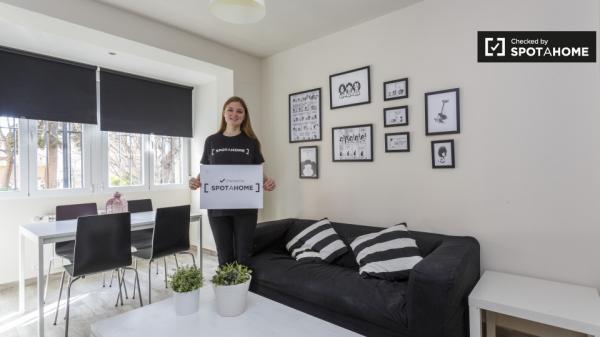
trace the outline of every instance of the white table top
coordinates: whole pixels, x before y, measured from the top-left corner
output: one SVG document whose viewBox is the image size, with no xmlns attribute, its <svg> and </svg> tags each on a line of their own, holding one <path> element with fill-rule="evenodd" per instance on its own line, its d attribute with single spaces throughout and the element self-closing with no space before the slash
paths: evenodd
<svg viewBox="0 0 600 337">
<path fill-rule="evenodd" d="M 91 327 L 92 335 L 96 337 L 137 337 L 166 336 L 189 337 L 193 336 L 228 337 L 282 337 L 313 337 L 317 336 L 340 337 L 353 337 L 361 335 L 299 311 L 253 293 L 248 294 L 247 310 L 241 315 L 236 317 L 222 317 L 218 315 L 212 285 L 203 286 L 200 292 L 200 308 L 197 313 L 186 316 L 176 316 L 171 298 L 94 323 Z"/>
<path fill-rule="evenodd" d="M 600 298 L 597 290 L 593 288 L 550 281 L 490 271 L 486 271 L 469 296 L 469 305 L 503 314 L 513 316 L 592 335 L 600 335 Z"/>
<path fill-rule="evenodd" d="M 64 237 L 72 236 L 75 234 L 77 226 L 77 219 L 71 220 L 32 223 L 21 225 L 21 229 L 22 233 L 30 238 L 35 238 L 47 241 L 61 241 L 56 239 Z M 155 212 L 153 211 L 147 212 L 131 213 L 131 224 L 132 230 L 142 229 L 153 226 L 155 219 Z M 190 217 L 192 221 L 197 221 L 201 214 L 192 214 Z"/>
</svg>

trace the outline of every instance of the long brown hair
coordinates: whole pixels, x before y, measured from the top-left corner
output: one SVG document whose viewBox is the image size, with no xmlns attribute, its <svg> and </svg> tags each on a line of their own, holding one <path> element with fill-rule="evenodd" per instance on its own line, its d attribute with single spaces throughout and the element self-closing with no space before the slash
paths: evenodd
<svg viewBox="0 0 600 337">
<path fill-rule="evenodd" d="M 246 136 L 257 141 L 258 147 L 259 152 L 261 152 L 261 144 L 252 128 L 249 112 L 246 104 L 244 100 L 240 97 L 236 96 L 232 96 L 227 100 L 225 102 L 222 109 L 221 117 L 221 123 L 217 133 L 223 133 L 226 129 L 227 124 L 225 119 L 224 114 L 226 108 L 230 103 L 237 102 L 241 104 L 245 112 L 244 120 L 242 122 L 240 129 Z"/>
</svg>

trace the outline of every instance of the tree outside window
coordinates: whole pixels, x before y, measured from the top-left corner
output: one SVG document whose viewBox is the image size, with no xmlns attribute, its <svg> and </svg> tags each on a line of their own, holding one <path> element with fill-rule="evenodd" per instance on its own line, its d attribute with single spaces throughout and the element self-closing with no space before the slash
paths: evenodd
<svg viewBox="0 0 600 337">
<path fill-rule="evenodd" d="M 0 191 L 5 191 L 16 190 L 19 188 L 18 181 L 19 156 L 18 147 L 19 121 L 17 118 L 9 117 L 0 117 Z"/>
</svg>

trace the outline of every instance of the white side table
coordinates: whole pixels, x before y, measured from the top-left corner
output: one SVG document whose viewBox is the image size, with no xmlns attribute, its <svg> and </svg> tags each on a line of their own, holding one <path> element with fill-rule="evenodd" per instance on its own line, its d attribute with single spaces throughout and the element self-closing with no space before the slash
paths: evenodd
<svg viewBox="0 0 600 337">
<path fill-rule="evenodd" d="M 490 271 L 486 271 L 481 278 L 469 296 L 470 337 L 481 337 L 482 333 L 481 320 L 481 309 L 565 329 L 586 334 L 595 337 L 600 337 L 600 298 L 596 289 L 592 288 Z M 495 336 L 493 331 L 494 325 L 493 319 L 488 325 L 488 336 Z"/>
</svg>

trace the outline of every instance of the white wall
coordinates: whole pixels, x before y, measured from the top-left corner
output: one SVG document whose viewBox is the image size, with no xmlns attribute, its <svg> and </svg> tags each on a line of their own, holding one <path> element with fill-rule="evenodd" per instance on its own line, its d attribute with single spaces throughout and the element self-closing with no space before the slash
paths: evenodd
<svg viewBox="0 0 600 337">
<path fill-rule="evenodd" d="M 482 268 L 536 276 L 600 287 L 599 246 L 600 228 L 599 166 L 600 120 L 598 97 L 600 88 L 598 64 L 477 64 L 477 30 L 598 30 L 598 1 L 536 1 L 426 0 L 405 9 L 286 51 L 263 60 L 263 129 L 270 131 L 261 136 L 270 173 L 278 180 L 278 191 L 267 195 L 264 218 L 302 217 L 315 219 L 326 216 L 337 221 L 382 226 L 407 221 L 411 229 L 456 235 L 472 235 L 481 242 Z M 288 144 L 288 93 L 323 87 L 323 141 L 314 143 Z M 424 93 L 454 87 L 461 88 L 461 134 L 426 138 L 424 131 Z M 374 163 L 332 163 L 331 158 L 331 127 L 364 123 L 374 123 Z M 372 104 L 329 110 L 328 75 L 366 65 L 371 65 Z M 457 169 L 431 170 L 430 140 L 454 138 L 457 156 Z M 318 144 L 320 154 L 320 178 L 316 180 L 298 180 L 298 146 Z M 382 82 L 409 76 L 410 98 L 383 103 Z M 383 128 L 383 107 L 409 104 L 410 122 L 409 127 Z M 384 132 L 411 131 L 411 153 L 388 153 L 384 152 Z"/>
<path fill-rule="evenodd" d="M 222 102 L 234 93 L 245 98 L 253 112 L 253 122 L 260 127 L 260 109 L 261 105 L 260 88 L 260 59 L 159 23 L 92 1 L 75 0 L 37 1 L 15 1 L 10 0 L 2 2 L 120 37 L 125 39 L 114 39 L 115 45 L 133 54 L 142 51 L 141 57 L 147 48 L 137 42 L 189 57 L 192 59 L 180 58 L 181 66 L 187 64 L 195 66 L 194 59 L 217 65 L 212 70 L 209 64 L 206 69 L 213 71 L 217 81 L 199 86 L 195 92 L 197 96 L 194 120 L 195 137 L 192 141 L 191 167 L 193 172 L 198 172 L 199 160 L 204 138 L 217 129 Z M 92 195 L 52 198 L 34 198 L 0 199 L 0 245 L 3 256 L 12 258 L 0 259 L 0 284 L 16 281 L 18 276 L 17 251 L 18 225 L 31 222 L 35 215 L 54 213 L 55 205 L 86 202 L 96 202 L 102 209 L 110 193 Z M 124 193 L 126 199 L 151 198 L 155 207 L 161 207 L 191 203 L 195 206 L 198 202 L 187 189 Z M 32 277 L 36 269 L 35 246 L 28 244 L 26 259 L 27 263 L 26 276 Z M 52 29 L 52 34 L 60 34 L 62 29 L 69 25 L 62 25 L 43 19 L 35 29 Z M 3 5 L 1 16 L 11 12 L 10 22 L 30 16 Z M 111 39 L 101 34 L 89 33 L 95 40 L 90 42 L 100 45 Z M 162 61 L 167 62 L 172 55 L 152 50 Z M 215 246 L 205 226 L 206 239 L 205 244 L 210 248 Z M 192 227 L 192 240 L 195 241 L 197 229 Z M 65 34 L 72 38 L 76 35 L 67 29 Z M 131 44 L 124 38 L 136 42 Z"/>
</svg>

